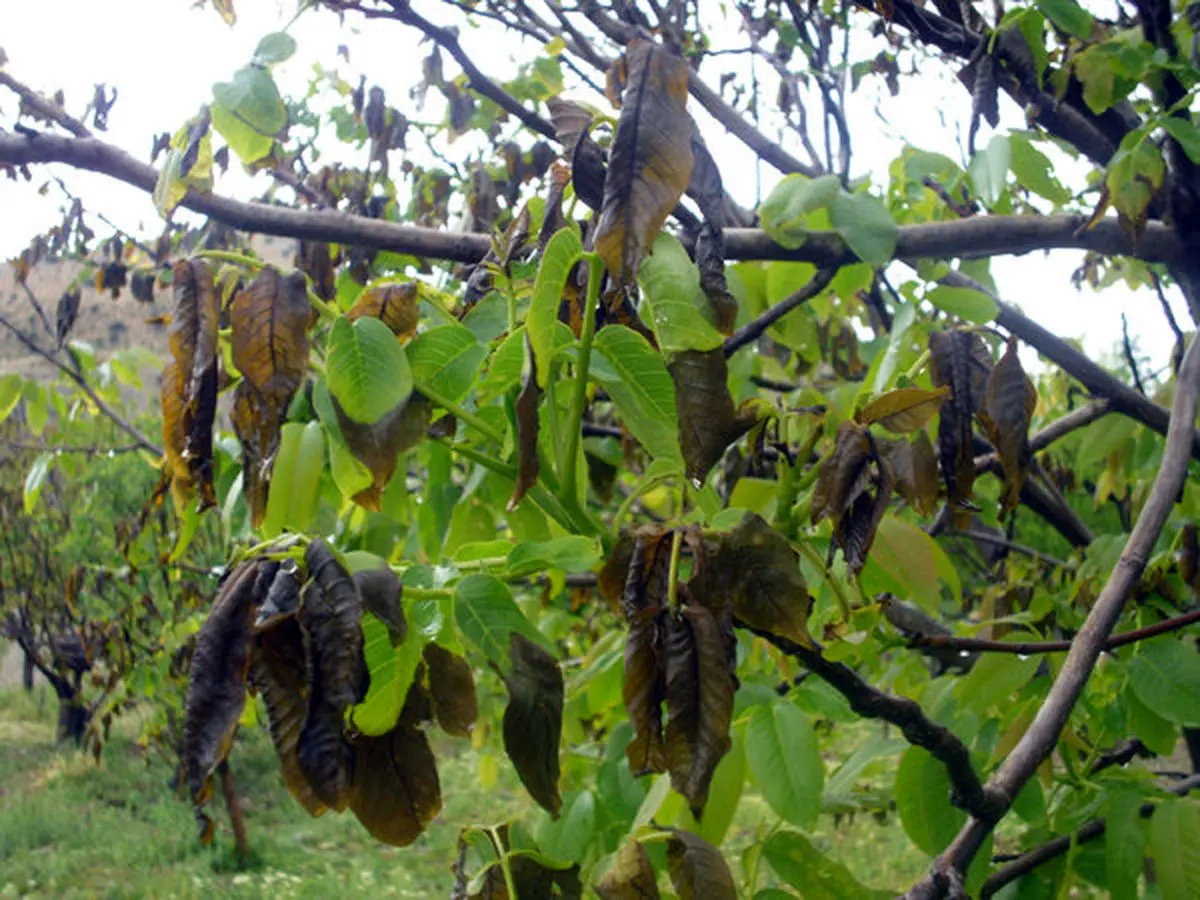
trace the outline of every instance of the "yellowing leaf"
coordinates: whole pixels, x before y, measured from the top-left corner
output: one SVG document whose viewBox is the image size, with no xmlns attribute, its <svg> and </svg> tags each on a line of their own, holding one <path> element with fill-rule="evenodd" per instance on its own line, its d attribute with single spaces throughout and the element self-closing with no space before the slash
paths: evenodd
<svg viewBox="0 0 1200 900">
<path fill-rule="evenodd" d="M 916 431 L 922 428 L 938 410 L 950 391 L 945 387 L 927 391 L 919 388 L 902 388 L 891 391 L 874 399 L 857 414 L 856 419 L 862 425 L 878 424 L 889 431 L 900 433 Z"/>
</svg>

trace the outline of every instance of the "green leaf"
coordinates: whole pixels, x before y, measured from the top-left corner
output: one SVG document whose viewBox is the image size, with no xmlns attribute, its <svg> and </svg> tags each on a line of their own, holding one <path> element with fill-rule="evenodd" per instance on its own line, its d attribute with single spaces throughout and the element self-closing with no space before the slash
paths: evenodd
<svg viewBox="0 0 1200 900">
<path fill-rule="evenodd" d="M 804 243 L 808 236 L 807 217 L 813 210 L 830 206 L 840 192 L 840 181 L 834 174 L 812 179 L 800 174 L 791 174 L 781 180 L 760 207 L 761 226 L 771 239 L 785 248 L 796 249 Z"/>
<path fill-rule="evenodd" d="M 50 471 L 55 456 L 50 453 L 42 453 L 34 461 L 24 481 L 23 496 L 23 504 L 26 515 L 32 514 Z"/>
<path fill-rule="evenodd" d="M 938 569 L 935 555 L 938 549 L 935 541 L 919 527 L 888 514 L 880 521 L 868 560 L 883 569 L 897 584 L 900 596 L 913 599 L 926 611 L 937 612 L 939 605 Z"/>
<path fill-rule="evenodd" d="M 524 543 L 514 547 L 508 555 L 507 561 L 510 577 L 522 577 L 537 572 L 553 569 L 571 573 L 589 571 L 601 561 L 601 548 L 597 539 L 583 536 L 565 536 L 547 541 Z"/>
<path fill-rule="evenodd" d="M 288 422 L 282 426 L 279 448 L 272 471 L 266 514 L 260 529 L 264 537 L 273 537 L 285 530 L 302 533 L 308 530 L 320 487 L 320 476 L 324 467 L 325 449 L 325 438 L 320 421 L 312 421 L 306 424 Z"/>
<path fill-rule="evenodd" d="M 1172 636 L 1165 636 L 1142 644 L 1130 667 L 1130 684 L 1138 699 L 1153 712 L 1170 722 L 1185 726 L 1200 726 L 1200 656 L 1194 647 Z"/>
<path fill-rule="evenodd" d="M 564 812 L 556 820 L 547 816 L 538 831 L 537 844 L 542 853 L 550 859 L 562 863 L 582 862 L 592 840 L 596 823 L 596 802 L 593 793 L 585 790 L 576 795 Z"/>
<path fill-rule="evenodd" d="M 230 143 L 231 147 L 247 165 L 253 163 L 263 155 L 255 156 L 262 138 L 276 139 L 286 129 L 288 122 L 287 109 L 270 72 L 260 65 L 250 65 L 238 70 L 231 81 L 213 84 L 213 125 Z M 254 143 L 247 141 L 247 132 L 226 133 L 222 125 L 228 126 L 230 120 L 237 122 L 256 135 Z M 242 155 L 242 150 L 248 150 L 250 158 Z"/>
<path fill-rule="evenodd" d="M 522 325 L 502 340 L 492 355 L 488 369 L 486 374 L 476 387 L 476 401 L 482 404 L 505 393 L 520 384 L 525 358 L 524 354 L 526 326 Z"/>
<path fill-rule="evenodd" d="M 994 320 L 1000 310 L 995 300 L 986 294 L 973 289 L 940 285 L 926 292 L 926 299 L 943 311 L 972 323 L 985 324 Z"/>
<path fill-rule="evenodd" d="M 374 480 L 372 473 L 350 450 L 341 430 L 326 381 L 322 379 L 315 383 L 313 393 L 313 405 L 327 438 L 331 475 L 340 492 L 345 499 L 350 499 L 372 485 Z"/>
<path fill-rule="evenodd" d="M 897 809 L 905 832 L 917 847 L 931 856 L 940 853 L 954 838 L 966 819 L 966 813 L 950 805 L 951 785 L 944 765 L 924 749 L 913 746 L 903 754 L 896 775 L 894 792 Z"/>
<path fill-rule="evenodd" d="M 537 381 L 542 388 L 546 386 L 552 360 L 555 341 L 554 331 L 567 281 L 572 270 L 582 257 L 583 249 L 579 234 L 574 228 L 566 227 L 554 234 L 546 246 L 541 259 L 526 324 L 531 345 L 534 351 L 537 365 Z"/>
<path fill-rule="evenodd" d="M 652 457 L 682 462 L 677 433 L 677 416 L 674 384 L 660 354 L 639 334 L 622 325 L 610 325 L 601 329 L 595 336 L 589 374 L 606 389 L 622 422 Z"/>
<path fill-rule="evenodd" d="M 48 390 L 34 382 L 26 380 L 23 386 L 24 410 L 28 431 L 35 437 L 41 435 L 49 421 L 49 403 Z"/>
<path fill-rule="evenodd" d="M 757 706 L 747 723 L 745 737 L 746 756 L 751 775 L 764 798 L 774 811 L 788 822 L 799 827 L 809 828 L 815 825 L 820 810 L 824 779 L 824 768 L 815 734 L 807 717 L 793 704 L 786 700 Z"/>
<path fill-rule="evenodd" d="M 433 328 L 421 334 L 405 347 L 415 386 L 419 390 L 424 386 L 428 386 L 450 402 L 457 403 L 462 401 L 478 377 L 480 367 L 487 353 L 487 348 L 479 344 L 473 333 L 463 325 L 452 324 Z"/>
<path fill-rule="evenodd" d="M 13 374 L 9 374 L 0 377 L 0 423 L 4 422 L 11 413 L 21 399 L 22 389 L 22 380 L 20 376 Z"/>
<path fill-rule="evenodd" d="M 254 60 L 261 65 L 271 65 L 281 63 L 293 56 L 297 47 L 295 39 L 285 32 L 276 32 L 267 35 L 261 39 L 254 52 Z"/>
<path fill-rule="evenodd" d="M 989 207 L 995 206 L 1005 191 L 1011 153 L 1008 138 L 1004 135 L 998 134 L 993 136 L 985 149 L 977 151 L 968 167 L 968 173 L 974 193 Z"/>
<path fill-rule="evenodd" d="M 363 642 L 363 655 L 370 677 L 369 688 L 361 703 L 350 708 L 350 715 L 354 728 L 369 737 L 387 734 L 396 724 L 418 667 L 427 636 L 414 626 L 409 628 L 400 647 L 393 646 L 391 631 L 371 613 L 365 613 L 362 620 Z"/>
<path fill-rule="evenodd" d="M 1124 696 L 1128 708 L 1129 728 L 1130 733 L 1138 738 L 1155 754 L 1161 756 L 1171 756 L 1178 742 L 1179 732 L 1175 725 L 1152 711 L 1141 702 L 1131 686 L 1127 686 Z"/>
<path fill-rule="evenodd" d="M 669 354 L 689 350 L 707 351 L 720 347 L 724 339 L 711 320 L 711 306 L 701 287 L 699 272 L 678 239 L 664 231 L 655 240 L 652 254 L 643 261 L 637 278 L 643 293 L 643 305 L 649 308 L 650 316 L 643 315 L 652 325 L 662 351 Z"/>
<path fill-rule="evenodd" d="M 909 344 L 908 332 L 915 318 L 916 303 L 906 303 L 899 307 L 894 315 L 892 329 L 889 335 L 887 347 L 882 361 L 876 371 L 872 389 L 873 393 L 881 393 L 889 387 L 902 355 Z"/>
<path fill-rule="evenodd" d="M 1018 25 L 1031 53 L 1037 83 L 1039 87 L 1043 84 L 1043 76 L 1049 61 L 1049 56 L 1045 40 L 1045 16 L 1035 8 L 1027 7 L 1021 11 Z"/>
<path fill-rule="evenodd" d="M 1164 800 L 1154 813 L 1150 828 L 1149 851 L 1155 865 L 1155 874 L 1162 898 L 1193 900 L 1200 896 L 1200 805 L 1193 798 Z"/>
<path fill-rule="evenodd" d="M 229 147 L 245 165 L 251 165 L 269 155 L 274 147 L 275 141 L 274 137 L 262 134 L 239 119 L 220 104 L 211 106 L 212 121 L 213 127 L 225 140 Z"/>
<path fill-rule="evenodd" d="M 852 194 L 842 191 L 835 195 L 830 211 L 832 225 L 853 252 L 864 262 L 877 266 L 886 264 L 894 255 L 899 232 L 898 226 L 885 205 L 878 199 L 867 194 Z"/>
<path fill-rule="evenodd" d="M 976 712 L 982 715 L 994 707 L 1006 708 L 1014 695 L 1031 679 L 1041 663 L 1041 658 L 1033 656 L 1024 659 L 1010 654 L 995 653 L 982 655 L 968 675 L 957 682 L 954 691 L 964 709 Z"/>
<path fill-rule="evenodd" d="M 1059 206 L 1071 200 L 1071 194 L 1054 176 L 1053 162 L 1025 137 L 1014 134 L 1010 136 L 1011 166 L 1014 175 L 1019 183 L 1034 193 Z"/>
<path fill-rule="evenodd" d="M 1055 26 L 1077 38 L 1086 39 L 1091 35 L 1093 23 L 1092 16 L 1077 3 L 1073 0 L 1036 0 L 1036 6 Z"/>
<path fill-rule="evenodd" d="M 1195 163 L 1200 163 L 1200 131 L 1190 119 L 1185 119 L 1173 116 L 1169 116 L 1161 120 L 1162 126 L 1179 144 L 1191 161 Z"/>
<path fill-rule="evenodd" d="M 1110 797 L 1106 818 L 1105 842 L 1106 876 L 1108 890 L 1114 900 L 1137 900 L 1139 880 L 1143 866 L 1145 838 L 1141 822 L 1140 810 L 1142 798 L 1139 792 L 1131 790 L 1120 790 Z"/>
<path fill-rule="evenodd" d="M 349 418 L 363 424 L 372 424 L 407 401 L 413 389 L 413 378 L 408 358 L 391 331 L 382 321 L 372 317 L 363 317 L 352 323 L 343 318 L 337 320 L 332 327 L 327 357 L 327 382 L 331 392 Z"/>
<path fill-rule="evenodd" d="M 463 636 L 486 656 L 489 661 L 505 672 L 510 666 L 510 636 L 516 632 L 550 649 L 546 639 L 517 607 L 507 586 L 492 575 L 476 574 L 465 577 L 457 586 L 454 594 L 455 620 Z"/>
<path fill-rule="evenodd" d="M 805 900 L 872 900 L 892 896 L 892 892 L 876 891 L 864 886 L 855 879 L 849 869 L 819 852 L 806 837 L 796 831 L 785 829 L 772 834 L 763 845 L 763 856 L 777 875 L 802 894 Z"/>
</svg>

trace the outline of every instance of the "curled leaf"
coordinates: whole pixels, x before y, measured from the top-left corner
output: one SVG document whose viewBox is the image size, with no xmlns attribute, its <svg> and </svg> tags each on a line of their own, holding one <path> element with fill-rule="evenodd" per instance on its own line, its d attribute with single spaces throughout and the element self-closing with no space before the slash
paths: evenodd
<svg viewBox="0 0 1200 900">
<path fill-rule="evenodd" d="M 675 890 L 681 900 L 737 900 L 737 892 L 732 874 L 720 851 L 699 837 L 686 831 L 675 830 L 667 845 L 668 870 Z"/>
<path fill-rule="evenodd" d="M 540 473 L 540 460 L 538 452 L 539 419 L 538 410 L 542 394 L 536 375 L 536 362 L 532 345 L 526 338 L 526 362 L 522 388 L 515 404 L 517 444 L 517 475 L 513 494 L 507 505 L 508 511 L 513 512 L 528 490 L 536 483 Z M 568 466 L 574 462 L 568 461 Z"/>
<path fill-rule="evenodd" d="M 231 749 L 246 697 L 246 684 L 251 654 L 254 593 L 258 564 L 251 562 L 237 568 L 223 586 L 198 634 L 190 668 L 184 718 L 182 757 L 184 772 L 192 797 L 202 843 L 210 843 L 216 826 L 202 809 L 210 798 L 212 775 Z"/>
<path fill-rule="evenodd" d="M 937 412 L 949 392 L 945 387 L 930 391 L 918 388 L 899 388 L 875 398 L 855 416 L 857 422 L 865 426 L 877 424 L 890 431 L 898 433 L 912 432 L 921 429 Z"/>
<path fill-rule="evenodd" d="M 594 887 L 601 900 L 657 900 L 660 896 L 655 873 L 648 854 L 641 842 L 630 840 L 625 843 L 617 853 L 611 866 L 606 874 Z"/>
<path fill-rule="evenodd" d="M 972 423 L 976 414 L 983 408 L 987 384 L 993 365 L 991 357 L 982 339 L 975 332 L 957 330 L 930 333 L 931 373 L 934 385 L 948 387 L 951 395 L 941 408 L 938 435 L 938 448 L 941 465 L 947 488 L 947 497 L 958 525 L 966 514 L 965 506 L 972 496 L 975 473 L 972 439 Z"/>
<path fill-rule="evenodd" d="M 991 440 L 997 448 L 1004 474 L 1005 488 L 1002 503 L 1002 515 L 1011 511 L 1019 504 L 1020 492 L 1032 461 L 1028 435 L 1029 427 L 1037 400 L 1037 392 L 1032 382 L 1023 370 L 1017 351 L 1016 338 L 1010 338 L 1001 359 L 992 370 L 987 383 L 983 419 Z"/>
<path fill-rule="evenodd" d="M 257 633 L 273 628 L 284 620 L 295 617 L 299 607 L 301 586 L 298 577 L 298 569 L 294 562 L 289 561 L 278 566 L 265 591 L 255 591 L 263 598 L 258 607 L 254 627 Z"/>
<path fill-rule="evenodd" d="M 701 483 L 731 443 L 747 432 L 757 422 L 757 412 L 751 407 L 735 408 L 727 383 L 728 368 L 720 347 L 706 352 L 688 350 L 677 355 L 668 368 L 675 386 L 680 445 L 683 453 L 687 477 Z"/>
<path fill-rule="evenodd" d="M 626 578 L 622 593 L 622 604 L 629 629 L 625 649 L 623 699 L 635 734 L 626 751 L 631 771 L 636 775 L 666 770 L 662 730 L 662 704 L 667 698 L 667 674 L 661 650 L 664 635 L 670 550 L 669 532 L 648 528 L 638 531 L 625 566 Z M 619 566 L 625 554 L 613 554 Z"/>
<path fill-rule="evenodd" d="M 390 328 L 397 337 L 407 339 L 415 335 L 419 314 L 420 297 L 418 284 L 414 282 L 386 282 L 372 285 L 363 290 L 354 304 L 346 314 L 347 319 L 353 322 L 365 316 L 377 318 Z"/>
<path fill-rule="evenodd" d="M 605 182 L 604 197 L 595 237 L 595 247 L 615 281 L 622 286 L 632 285 L 648 248 L 687 187 L 692 169 L 691 123 L 686 111 L 689 71 L 685 60 L 643 38 L 631 40 L 619 69 L 625 75 L 621 109 Z"/>
<path fill-rule="evenodd" d="M 425 645 L 423 656 L 428 671 L 429 689 L 433 716 L 438 725 L 448 734 L 465 738 L 469 737 L 478 715 L 478 702 L 473 674 L 470 666 L 464 658 L 447 650 L 436 643 L 432 642 Z"/>
<path fill-rule="evenodd" d="M 888 468 L 897 490 L 918 513 L 925 516 L 932 515 L 936 507 L 939 488 L 937 462 L 933 447 L 926 433 L 921 430 L 913 441 L 899 440 L 892 441 L 880 440 L 876 442 L 881 459 Z"/>
<path fill-rule="evenodd" d="M 708 797 L 709 787 L 717 765 L 731 746 L 730 733 L 736 684 L 726 638 L 732 638 L 732 631 L 725 635 L 712 612 L 702 606 L 690 604 L 683 609 L 682 614 L 690 629 L 695 646 L 695 657 L 697 670 L 696 725 L 689 768 L 686 778 L 675 788 L 687 799 L 694 817 L 699 821 Z M 674 785 L 677 774 L 672 768 L 671 776 Z"/>
<path fill-rule="evenodd" d="M 558 787 L 560 771 L 559 757 L 565 688 L 561 668 L 545 649 L 515 630 L 510 636 L 509 652 L 511 668 L 502 675 L 510 698 L 503 715 L 503 737 L 505 749 L 522 782 L 534 800 L 556 817 L 562 805 Z"/>
<path fill-rule="evenodd" d="M 355 758 L 354 775 L 350 808 L 369 833 L 379 841 L 394 846 L 407 846 L 419 837 L 441 809 L 442 801 L 436 761 L 424 732 L 413 725 L 403 722 L 387 734 L 376 737 L 359 737 L 354 742 Z"/>
<path fill-rule="evenodd" d="M 388 628 L 393 646 L 397 646 L 403 642 L 407 633 L 407 625 L 401 603 L 403 586 L 398 576 L 388 567 L 362 569 L 354 573 L 353 580 L 358 591 L 364 611 L 371 613 Z"/>
<path fill-rule="evenodd" d="M 335 397 L 331 400 L 338 424 L 347 446 L 356 459 L 365 465 L 371 476 L 372 483 L 354 496 L 354 501 L 365 508 L 374 511 L 379 510 L 383 492 L 393 477 L 400 455 L 417 445 L 425 437 L 433 412 L 432 404 L 421 394 L 413 392 L 403 404 L 386 413 L 377 421 L 371 424 L 362 424 L 345 415 Z"/>
</svg>

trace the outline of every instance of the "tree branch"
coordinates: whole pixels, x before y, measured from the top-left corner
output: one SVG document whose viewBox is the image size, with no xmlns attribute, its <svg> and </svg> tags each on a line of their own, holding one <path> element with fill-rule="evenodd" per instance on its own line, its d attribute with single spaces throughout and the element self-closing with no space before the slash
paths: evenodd
<svg viewBox="0 0 1200 900">
<path fill-rule="evenodd" d="M 91 132 L 80 122 L 72 117 L 55 102 L 48 99 L 15 79 L 0 68 L 0 85 L 6 86 L 21 98 L 25 107 L 44 120 L 52 121 L 80 139 L 91 137 Z"/>
<path fill-rule="evenodd" d="M 952 530 L 944 533 L 946 537 L 957 537 L 995 545 L 1009 551 L 1015 552 L 1060 568 L 1065 568 L 1069 565 L 1062 560 L 1028 546 L 1013 542 L 1000 535 L 989 533 L 985 531 L 969 529 Z"/>
<path fill-rule="evenodd" d="M 786 298 L 768 309 L 724 341 L 723 354 L 727 358 L 743 347 L 755 341 L 770 327 L 786 315 L 820 294 L 832 281 L 838 270 L 834 268 L 824 268 L 817 271 L 809 282 Z"/>
<path fill-rule="evenodd" d="M 987 898 L 996 894 L 1001 888 L 1064 853 L 1072 846 L 1093 840 L 1104 834 L 1107 820 L 1099 818 L 1086 824 L 1072 834 L 1060 836 L 1026 853 L 998 869 L 989 876 L 981 887 L 980 898 Z M 1194 775 L 1170 787 L 1167 792 L 1176 796 L 1183 796 L 1200 787 L 1200 775 Z M 1140 809 L 1140 817 L 1145 818 L 1151 816 L 1156 808 L 1155 803 L 1145 803 Z"/>
<path fill-rule="evenodd" d="M 915 648 L 932 648 L 976 652 L 993 652 L 1024 655 L 1070 651 L 1074 641 L 1068 640 L 1033 642 L 1010 642 L 972 638 L 962 638 L 949 635 L 912 636 L 908 646 Z M 1102 650 L 1107 651 L 1183 628 L 1200 621 L 1200 608 L 1182 615 L 1160 621 L 1151 625 L 1108 638 L 1102 645 Z"/>
<path fill-rule="evenodd" d="M 1066 660 L 1033 723 L 986 785 L 988 791 L 998 794 L 1005 810 L 1054 747 L 1134 587 L 1139 582 L 1154 545 L 1160 535 L 1186 477 L 1195 438 L 1194 424 L 1200 402 L 1200 341 L 1193 337 L 1177 377 L 1166 448 L 1152 489 L 1119 560 L 1071 646 Z M 930 878 L 914 887 L 910 897 L 940 896 L 948 879 L 965 872 L 996 820 L 973 816 L 939 859 Z"/>
<path fill-rule="evenodd" d="M 915 700 L 882 692 L 865 681 L 857 672 L 840 662 L 832 662 L 824 658 L 819 650 L 805 647 L 778 636 L 755 630 L 739 622 L 739 626 L 746 627 L 800 662 L 844 696 L 853 711 L 862 717 L 881 719 L 898 727 L 909 742 L 926 750 L 945 765 L 953 789 L 955 803 L 985 821 L 995 821 L 1007 807 L 1007 801 L 982 783 L 972 765 L 967 747 L 952 731 L 929 718 Z"/>
</svg>

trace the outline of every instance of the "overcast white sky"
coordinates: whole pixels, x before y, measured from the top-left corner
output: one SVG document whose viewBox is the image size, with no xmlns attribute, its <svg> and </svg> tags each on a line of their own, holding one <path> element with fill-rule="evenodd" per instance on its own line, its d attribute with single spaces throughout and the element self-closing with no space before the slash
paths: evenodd
<svg viewBox="0 0 1200 900">
<path fill-rule="evenodd" d="M 190 0 L 40 0 L 28 3 L 0 0 L 0 44 L 8 55 L 11 75 L 49 94 L 62 87 L 70 110 L 80 114 L 98 80 L 121 91 L 104 138 L 147 160 L 154 133 L 175 130 L 210 98 L 211 87 L 248 61 L 260 37 L 289 25 L 296 0 L 236 0 L 239 23 L 230 29 L 210 7 L 193 8 Z M 1116 288 L 1100 293 L 1075 291 L 1068 279 L 1083 255 L 1073 250 L 996 259 L 992 268 L 1002 296 L 1057 334 L 1081 338 L 1092 356 L 1108 355 L 1121 336 L 1121 312 L 1126 313 L 1141 350 L 1157 366 L 1165 364 L 1173 340 L 1153 295 Z M 405 107 L 408 89 L 420 79 L 420 59 L 429 51 L 417 45 L 418 34 L 397 24 L 348 16 L 344 25 L 331 13 L 310 10 L 288 28 L 299 44 L 298 54 L 275 71 L 284 95 L 303 93 L 316 62 L 354 82 L 365 72 L 370 83 L 382 84 L 396 105 Z M 900 98 L 880 94 L 878 80 L 870 79 L 850 103 L 851 128 L 856 137 L 853 175 L 869 174 L 882 186 L 888 165 L 905 141 L 965 162 L 957 137 L 965 133 L 969 107 L 966 92 L 947 79 L 922 75 L 918 84 L 904 80 Z M 16 256 L 34 235 L 59 220 L 60 193 L 53 186 L 45 198 L 36 191 L 47 180 L 39 170 L 31 186 L 0 179 L 0 258 Z M 157 234 L 162 226 L 147 195 L 99 176 L 55 166 L 55 170 L 88 207 L 102 211 L 121 227 L 134 233 Z M 731 192 L 745 205 L 753 205 L 759 184 L 765 196 L 780 176 L 768 166 L 757 166 L 750 152 L 691 104 Z M 462 42 L 485 69 L 503 76 L 513 71 L 515 58 L 527 58 L 534 48 L 521 46 L 491 22 L 485 28 L 463 29 Z M 243 197 L 266 187 L 232 171 L 218 182 L 217 191 Z M 443 4 L 417 2 L 417 8 L 439 24 L 455 20 Z M 743 58 L 726 56 L 706 63 L 711 82 Z M 1021 113 L 1003 97 L 1001 127 L 1023 125 Z M 0 121 L 12 122 L 16 100 L 0 88 Z M 729 19 L 713 34 L 736 35 L 738 23 Z M 866 37 L 856 58 L 872 57 L 877 50 Z M 1189 327 L 1183 303 L 1172 297 L 1181 325 Z M 337 47 L 345 43 L 350 48 L 350 64 L 338 57 Z M 800 156 L 796 141 L 788 149 Z"/>
</svg>

